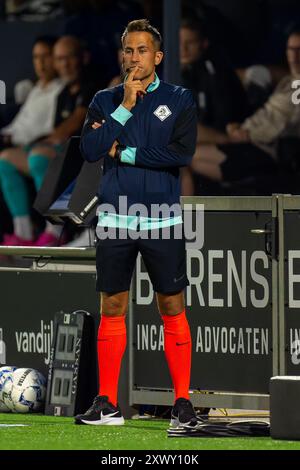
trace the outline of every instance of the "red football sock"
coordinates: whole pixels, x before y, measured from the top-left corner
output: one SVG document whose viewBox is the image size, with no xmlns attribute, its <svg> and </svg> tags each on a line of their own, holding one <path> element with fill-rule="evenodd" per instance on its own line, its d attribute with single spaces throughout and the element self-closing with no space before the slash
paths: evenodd
<svg viewBox="0 0 300 470">
<path fill-rule="evenodd" d="M 102 314 L 100 324 L 98 331 L 98 359 L 99 381 L 99 395 L 103 396 L 108 396 L 109 401 L 115 406 L 117 405 L 118 385 L 122 358 L 126 348 L 126 324 L 125 322 L 126 316 L 116 317 L 109 317 Z"/>
<path fill-rule="evenodd" d="M 191 372 L 191 346 L 192 346 L 190 330 L 185 311 L 175 316 L 161 315 L 164 323 L 164 339 L 165 353 L 175 391 L 175 400 L 182 398 L 189 399 L 190 374 Z"/>
</svg>

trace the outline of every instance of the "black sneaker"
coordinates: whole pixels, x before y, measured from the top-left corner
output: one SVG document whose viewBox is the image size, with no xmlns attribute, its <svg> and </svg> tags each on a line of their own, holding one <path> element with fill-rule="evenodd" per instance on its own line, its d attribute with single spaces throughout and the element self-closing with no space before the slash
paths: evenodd
<svg viewBox="0 0 300 470">
<path fill-rule="evenodd" d="M 192 403 L 188 400 L 183 398 L 176 399 L 176 401 L 172 410 L 171 416 L 170 427 L 175 428 L 180 426 L 189 427 L 193 427 L 197 426 L 198 422 L 199 422 L 193 407 Z"/>
<path fill-rule="evenodd" d="M 119 406 L 116 407 L 109 402 L 107 396 L 97 396 L 94 401 L 91 407 L 84 414 L 75 416 L 75 424 L 100 425 L 114 425 L 119 426 L 124 425 L 125 422 L 120 409 Z"/>
</svg>

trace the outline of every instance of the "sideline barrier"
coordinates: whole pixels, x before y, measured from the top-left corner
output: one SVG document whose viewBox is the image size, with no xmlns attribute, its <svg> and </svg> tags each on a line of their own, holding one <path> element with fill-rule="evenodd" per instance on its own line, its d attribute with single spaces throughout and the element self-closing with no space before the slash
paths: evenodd
<svg viewBox="0 0 300 470">
<path fill-rule="evenodd" d="M 184 207 L 192 207 L 194 223 L 197 204 L 203 204 L 205 209 L 204 224 L 204 246 L 200 249 L 187 248 L 187 265 L 190 284 L 186 293 L 186 300 L 193 341 L 193 362 L 191 382 L 192 400 L 195 405 L 205 407 L 248 409 L 269 409 L 269 378 L 278 374 L 278 263 L 276 249 L 277 230 L 276 226 L 278 197 L 240 198 L 183 198 Z M 156 309 L 152 287 L 140 260 L 138 260 L 133 297 L 131 321 L 130 327 L 134 345 L 130 352 L 130 377 L 131 403 L 172 404 L 173 396 L 170 379 L 163 353 L 163 329 L 158 315 L 153 313 Z"/>
<path fill-rule="evenodd" d="M 278 195 L 278 206 L 279 258 L 279 269 L 278 273 L 280 289 L 279 292 L 278 313 L 279 321 L 279 375 L 300 375 L 300 319 L 299 315 L 300 303 L 300 220 L 300 196 Z"/>
<path fill-rule="evenodd" d="M 24 247 L 4 246 L 0 246 L 0 254 L 8 256 L 20 256 L 32 258 L 38 258 L 42 257 L 43 259 L 47 258 L 52 259 L 74 259 L 95 260 L 95 248 L 89 248 L 81 247 L 76 248 L 42 247 Z"/>
<path fill-rule="evenodd" d="M 56 312 L 70 313 L 80 310 L 84 310 L 91 313 L 97 325 L 99 314 L 99 300 L 95 293 L 95 248 L 90 248 L 0 247 L 0 255 L 21 257 L 29 260 L 30 265 L 22 268 L 22 258 L 18 266 L 0 266 L 1 301 L 0 320 L 0 333 L 6 348 L 6 363 L 14 364 L 19 367 L 33 367 L 38 369 L 46 376 L 49 362 L 51 341 L 53 336 L 53 321 Z"/>
<path fill-rule="evenodd" d="M 56 313 L 68 314 L 82 310 L 90 314 L 94 321 L 94 335 L 91 331 L 90 340 L 96 346 L 96 333 L 99 321 L 99 297 L 95 291 L 96 274 L 95 263 L 95 248 L 0 247 L 0 256 L 14 256 L 18 257 L 15 263 L 19 262 L 19 266 L 0 266 L 1 301 L 0 312 L 0 361 L 20 367 L 31 367 L 37 369 L 47 377 L 54 329 L 54 318 Z M 127 419 L 135 413 L 129 406 L 128 389 L 128 360 L 126 356 L 120 374 L 120 401 L 124 415 Z M 96 352 L 91 359 L 93 375 L 90 380 L 90 386 L 95 396 L 94 383 L 97 379 Z M 24 267 L 25 261 L 29 266 Z"/>
<path fill-rule="evenodd" d="M 207 407 L 265 410 L 269 408 L 269 378 L 276 375 L 299 373 L 300 320 L 297 314 L 300 303 L 300 243 L 298 239 L 300 224 L 300 197 L 279 195 L 269 197 L 181 198 L 186 211 L 191 211 L 195 223 L 197 205 L 204 205 L 204 246 L 199 248 L 187 247 L 188 272 L 190 283 L 186 293 L 187 309 L 193 337 L 192 401 L 196 406 Z M 94 290 L 95 280 L 95 248 L 42 248 L 0 247 L 0 254 L 17 255 L 33 259 L 30 268 L 0 268 L 0 283 L 7 286 L 1 297 L 0 333 L 6 345 L 7 361 L 22 366 L 26 360 L 38 368 L 47 367 L 47 350 L 51 335 L 51 319 L 56 311 L 70 312 L 80 309 L 90 312 L 98 323 L 98 300 Z M 163 331 L 149 278 L 139 257 L 132 287 L 129 320 L 128 358 L 124 360 L 130 371 L 125 373 L 121 387 L 129 386 L 129 404 L 145 404 L 170 405 L 174 399 L 163 351 Z"/>
</svg>

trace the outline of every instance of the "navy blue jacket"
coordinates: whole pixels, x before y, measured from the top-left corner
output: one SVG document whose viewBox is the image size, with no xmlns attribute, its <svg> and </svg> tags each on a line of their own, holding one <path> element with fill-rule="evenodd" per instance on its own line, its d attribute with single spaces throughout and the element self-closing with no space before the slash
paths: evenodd
<svg viewBox="0 0 300 470">
<path fill-rule="evenodd" d="M 124 91 L 123 85 L 97 92 L 89 107 L 81 138 L 81 151 L 85 159 L 90 162 L 95 162 L 104 157 L 103 177 L 98 193 L 100 203 L 111 203 L 118 211 L 119 196 L 127 196 L 129 205 L 141 203 L 150 208 L 152 204 L 166 204 L 171 205 L 180 201 L 180 168 L 189 165 L 195 152 L 197 129 L 197 116 L 196 105 L 192 94 L 189 90 L 162 82 L 156 75 L 156 80 L 148 87 L 146 96 L 139 98 L 131 113 L 120 105 L 123 99 Z M 116 140 L 127 149 L 122 152 L 121 161 L 109 157 L 108 152 Z M 106 120 L 100 129 L 95 130 L 91 127 L 95 121 L 100 122 Z"/>
</svg>

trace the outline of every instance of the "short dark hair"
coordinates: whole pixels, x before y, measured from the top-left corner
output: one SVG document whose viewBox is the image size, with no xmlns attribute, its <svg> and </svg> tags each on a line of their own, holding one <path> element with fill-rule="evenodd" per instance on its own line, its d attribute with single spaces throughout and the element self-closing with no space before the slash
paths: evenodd
<svg viewBox="0 0 300 470">
<path fill-rule="evenodd" d="M 41 43 L 46 45 L 52 50 L 57 40 L 57 37 L 50 35 L 44 35 L 36 38 L 35 39 L 33 43 L 33 47 L 37 44 Z"/>
<path fill-rule="evenodd" d="M 180 27 L 188 29 L 197 33 L 200 39 L 208 39 L 209 35 L 208 34 L 208 30 L 206 22 L 204 20 L 197 17 L 196 18 L 190 17 L 185 17 L 181 20 Z"/>
<path fill-rule="evenodd" d="M 145 19 L 138 19 L 140 20 L 135 20 L 130 22 L 127 26 L 121 38 L 122 46 L 124 45 L 124 41 L 126 37 L 129 33 L 136 32 L 146 32 L 152 35 L 153 41 L 157 46 L 159 50 L 160 49 L 162 45 L 162 37 L 160 33 L 157 28 L 156 28 L 150 24 L 149 20 Z"/>
</svg>

